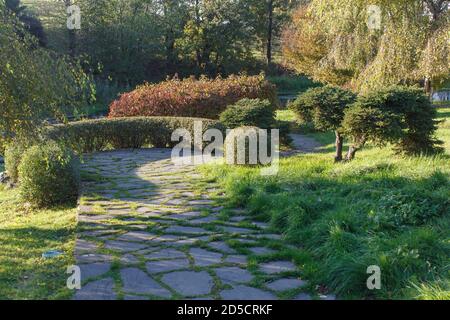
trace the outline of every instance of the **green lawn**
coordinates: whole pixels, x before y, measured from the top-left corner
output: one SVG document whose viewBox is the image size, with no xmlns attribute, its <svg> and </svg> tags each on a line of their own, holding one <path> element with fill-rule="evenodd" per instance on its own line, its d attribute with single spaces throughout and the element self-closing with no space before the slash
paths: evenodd
<svg viewBox="0 0 450 320">
<path fill-rule="evenodd" d="M 19 204 L 16 190 L 6 190 L 0 185 L 0 241 L 1 245 L 0 258 L 0 300 L 5 299 L 60 299 L 69 298 L 71 294 L 65 287 L 67 276 L 65 272 L 68 265 L 74 264 L 73 258 L 74 234 L 76 223 L 75 208 L 63 208 L 52 210 L 31 210 Z M 42 259 L 42 253 L 51 250 L 59 250 L 65 253 L 61 257 L 50 259 Z"/>
<path fill-rule="evenodd" d="M 449 255 L 450 249 L 450 112 L 443 109 L 439 113 L 442 120 L 438 134 L 441 139 L 445 140 L 446 154 L 434 157 L 405 158 L 394 155 L 390 149 L 367 148 L 358 154 L 356 160 L 350 163 L 332 164 L 332 134 L 315 135 L 325 145 L 323 153 L 298 156 L 282 160 L 279 175 L 272 177 L 262 177 L 256 169 L 219 165 L 202 167 L 202 171 L 221 184 L 226 192 L 228 205 L 246 207 L 255 218 L 268 222 L 285 235 L 285 239 L 297 247 L 296 253 L 286 252 L 303 270 L 305 278 L 336 293 L 342 298 L 415 299 L 450 299 Z M 381 290 L 370 291 L 366 288 L 367 268 L 371 265 L 381 266 L 382 284 Z"/>
<path fill-rule="evenodd" d="M 246 206 L 258 220 L 270 221 L 296 247 L 278 253 L 281 258 L 291 257 L 302 269 L 311 286 L 322 285 L 345 298 L 450 298 L 448 264 L 450 236 L 450 187 L 450 111 L 442 109 L 439 114 L 442 120 L 438 136 L 445 141 L 446 155 L 430 158 L 401 158 L 393 155 L 390 149 L 366 148 L 353 163 L 336 165 L 332 163 L 332 134 L 311 134 L 325 144 L 323 153 L 282 159 L 279 176 L 262 178 L 258 170 L 225 166 L 203 167 L 203 171 L 221 184 L 227 192 L 228 206 Z M 6 190 L 0 187 L 0 299 L 68 299 L 71 294 L 65 287 L 67 266 L 73 264 L 73 251 L 76 225 L 75 208 L 61 208 L 53 210 L 30 210 L 19 203 L 16 190 Z M 365 289 L 367 265 L 379 264 L 382 270 L 382 290 L 373 292 Z M 60 250 L 65 253 L 57 258 L 45 260 L 41 254 L 49 250 Z"/>
<path fill-rule="evenodd" d="M 277 86 L 277 90 L 279 94 L 298 94 L 304 92 L 309 89 L 321 85 L 318 83 L 314 82 L 305 76 L 292 76 L 284 75 L 282 76 L 269 76 L 268 79 L 271 83 Z"/>
</svg>

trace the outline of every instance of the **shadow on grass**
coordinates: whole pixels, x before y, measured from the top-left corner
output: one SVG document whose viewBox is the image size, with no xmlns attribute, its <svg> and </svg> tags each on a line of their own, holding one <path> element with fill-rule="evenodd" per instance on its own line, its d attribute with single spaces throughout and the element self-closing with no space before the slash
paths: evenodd
<svg viewBox="0 0 450 320">
<path fill-rule="evenodd" d="M 450 111 L 447 111 L 443 112 L 439 112 L 437 116 L 438 119 L 450 118 Z"/>
<path fill-rule="evenodd" d="M 65 287 L 67 277 L 66 272 L 67 266 L 73 264 L 72 249 L 72 237 L 75 229 L 62 226 L 53 229 L 42 227 L 38 227 L 0 228 L 0 235 L 1 250 L 0 255 L 0 299 L 63 299 L 68 298 L 70 294 Z M 60 256 L 50 259 L 44 259 L 41 254 L 51 250 L 57 250 L 63 253 Z"/>
<path fill-rule="evenodd" d="M 85 163 L 82 170 L 83 190 L 83 197 L 89 199 L 103 201 L 121 202 L 121 201 L 138 203 L 140 205 L 152 204 L 152 202 L 162 196 L 158 193 L 158 184 L 150 181 L 142 176 L 142 174 L 152 174 L 158 177 L 158 172 L 152 172 L 138 173 L 143 170 L 146 171 L 145 167 L 159 161 L 170 159 L 171 155 L 171 149 L 155 149 L 149 149 L 123 150 L 107 151 L 95 153 L 85 156 Z"/>
</svg>

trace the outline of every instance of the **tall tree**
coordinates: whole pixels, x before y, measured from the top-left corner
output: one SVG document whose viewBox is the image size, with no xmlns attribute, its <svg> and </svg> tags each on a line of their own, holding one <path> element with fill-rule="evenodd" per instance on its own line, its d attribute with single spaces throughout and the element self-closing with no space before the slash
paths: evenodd
<svg viewBox="0 0 450 320">
<path fill-rule="evenodd" d="M 19 135 L 33 136 L 42 125 L 45 118 L 54 117 L 64 119 L 66 113 L 71 112 L 76 108 L 85 105 L 91 96 L 92 90 L 90 79 L 82 70 L 79 64 L 65 57 L 57 57 L 50 51 L 37 45 L 37 40 L 23 30 L 23 35 L 18 35 L 15 31 L 23 27 L 18 20 L 10 11 L 6 9 L 4 0 L 0 0 L 0 133 L 8 138 Z"/>
<path fill-rule="evenodd" d="M 291 16 L 292 10 L 301 4 L 309 3 L 309 0 L 247 0 L 246 2 L 251 13 L 247 18 L 252 25 L 257 36 L 262 45 L 266 62 L 269 66 L 273 61 L 274 45 L 275 41 L 279 38 L 285 24 L 289 22 Z"/>
<path fill-rule="evenodd" d="M 242 62 L 252 58 L 252 46 L 255 41 L 255 34 L 249 21 L 248 16 L 249 14 L 247 2 L 243 0 L 189 0 L 189 19 L 184 28 L 183 36 L 177 40 L 177 46 L 186 57 L 194 60 L 196 65 L 200 72 L 212 75 L 219 73 L 228 73 L 236 71 L 242 66 Z"/>
<path fill-rule="evenodd" d="M 76 0 L 80 7 L 82 15 L 82 28 L 77 33 L 77 53 L 86 56 L 92 66 L 101 65 L 102 75 L 110 77 L 122 86 L 133 86 L 151 78 L 158 68 L 164 68 L 164 57 L 167 50 L 164 42 L 169 43 L 169 48 L 171 40 L 167 37 L 168 31 L 167 24 L 163 25 L 160 21 L 165 18 L 161 1 L 153 0 Z"/>
<path fill-rule="evenodd" d="M 295 12 L 292 25 L 284 32 L 284 52 L 288 62 L 300 72 L 306 73 L 316 80 L 328 83 L 351 87 L 358 91 L 363 91 L 392 84 L 424 82 L 429 87 L 449 76 L 449 48 L 448 35 L 450 28 L 448 0 L 338 0 L 331 2 L 324 0 L 314 0 L 307 6 L 301 7 Z M 374 16 L 369 9 L 371 5 L 377 5 L 380 9 L 380 16 Z M 373 28 L 368 22 L 371 17 L 380 21 L 380 28 Z"/>
<path fill-rule="evenodd" d="M 16 16 L 23 25 L 26 31 L 27 31 L 32 35 L 38 39 L 40 45 L 44 47 L 47 45 L 47 41 L 45 33 L 42 25 L 39 19 L 33 16 L 27 11 L 27 7 L 22 5 L 20 0 L 5 0 L 6 10 L 7 10 Z"/>
</svg>

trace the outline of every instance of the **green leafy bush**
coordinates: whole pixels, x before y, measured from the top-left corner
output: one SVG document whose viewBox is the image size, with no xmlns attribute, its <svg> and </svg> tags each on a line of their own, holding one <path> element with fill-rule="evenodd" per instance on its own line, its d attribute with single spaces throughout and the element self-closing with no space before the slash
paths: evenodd
<svg viewBox="0 0 450 320">
<path fill-rule="evenodd" d="M 0 103 L 0 134 L 5 134 L 9 137 L 21 135 L 31 136 L 36 133 L 45 119 L 52 118 L 63 118 L 65 114 L 70 113 L 74 110 L 87 104 L 92 98 L 94 91 L 93 84 L 90 77 L 84 72 L 80 62 L 72 59 L 64 55 L 56 54 L 39 46 L 36 40 L 20 22 L 21 18 L 2 8 L 3 0 L 0 3 L 0 90 L 1 94 Z"/>
<path fill-rule="evenodd" d="M 220 116 L 220 120 L 226 128 L 232 129 L 244 126 L 253 126 L 265 129 L 273 128 L 275 121 L 275 114 L 274 109 L 269 100 L 253 99 L 242 99 L 235 104 L 227 107 L 227 108 Z"/>
<path fill-rule="evenodd" d="M 380 144 L 393 143 L 397 152 L 404 153 L 409 155 L 438 152 L 443 150 L 438 146 L 442 143 L 434 137 L 438 122 L 434 119 L 438 116 L 436 110 L 421 89 L 415 87 L 399 86 L 394 86 L 371 92 L 366 95 L 359 97 L 357 102 L 347 111 L 343 123 L 344 131 L 354 139 L 355 143 L 347 158 L 353 158 L 352 151 L 356 152 L 361 147 L 368 141 Z"/>
<path fill-rule="evenodd" d="M 402 131 L 399 123 L 399 119 L 397 115 L 389 111 L 371 107 L 364 107 L 357 102 L 350 108 L 346 112 L 342 125 L 344 134 L 349 137 L 352 137 L 353 143 L 350 148 L 345 160 L 350 160 L 354 159 L 356 152 L 359 150 L 369 141 L 380 147 L 389 143 L 393 143 L 401 137 Z"/>
<path fill-rule="evenodd" d="M 26 149 L 23 144 L 19 143 L 11 143 L 6 146 L 5 153 L 5 168 L 12 183 L 17 183 L 19 178 L 18 168 L 25 150 Z"/>
<path fill-rule="evenodd" d="M 300 96 L 288 106 L 289 108 L 294 111 L 299 118 L 305 122 L 312 122 L 317 130 L 322 131 L 326 131 L 335 130 L 339 128 L 343 119 L 345 110 L 348 106 L 355 102 L 356 98 L 355 94 L 347 90 L 328 85 L 323 87 L 315 88 L 309 90 Z"/>
<path fill-rule="evenodd" d="M 404 191 L 393 191 L 381 197 L 378 207 L 371 216 L 375 223 L 382 228 L 391 227 L 393 228 L 405 226 L 419 226 L 428 223 L 430 219 L 444 215 L 450 210 L 450 199 L 438 196 L 432 193 L 430 195 L 422 190 L 406 190 Z"/>
<path fill-rule="evenodd" d="M 177 79 L 170 80 L 156 84 L 147 84 L 139 87 L 135 90 L 131 92 L 123 94 L 120 98 L 111 104 L 109 117 L 154 116 L 197 117 L 212 119 L 218 119 L 220 113 L 224 111 L 226 107 L 244 98 L 257 99 L 267 99 L 274 105 L 278 105 L 278 100 L 275 87 L 265 80 L 264 76 L 231 76 L 226 79 L 219 78 L 213 79 L 201 78 L 200 80 L 190 79 L 179 80 Z"/>
<path fill-rule="evenodd" d="M 23 201 L 28 202 L 37 207 L 49 207 L 60 204 L 75 203 L 77 199 L 80 187 L 79 166 L 79 159 L 70 151 L 54 142 L 46 142 L 45 144 L 33 146 L 24 153 L 19 168 L 20 195 Z"/>
<path fill-rule="evenodd" d="M 194 131 L 194 123 L 201 120 L 203 132 L 210 128 L 215 128 L 223 130 L 222 125 L 217 121 L 205 119 L 193 118 L 161 117 L 133 117 L 131 118 L 101 119 L 73 122 L 66 124 L 52 126 L 46 129 L 45 138 L 63 142 L 69 147 L 79 153 L 87 153 L 112 149 L 140 148 L 145 146 L 162 147 L 172 146 L 177 143 L 171 141 L 172 132 L 178 129 L 183 128 L 188 130 L 193 137 Z"/>
<path fill-rule="evenodd" d="M 341 129 L 341 124 L 343 120 L 345 111 L 356 99 L 356 95 L 350 91 L 329 85 L 324 87 L 314 88 L 309 90 L 300 96 L 288 106 L 297 116 L 300 120 L 306 123 L 312 123 L 315 129 L 323 132 L 330 131 L 335 131 L 336 137 L 336 152 L 335 161 L 342 161 L 342 155 L 343 139 Z"/>
<path fill-rule="evenodd" d="M 290 127 L 289 122 L 277 121 L 275 118 L 275 111 L 272 104 L 268 100 L 254 99 L 242 99 L 235 104 L 228 107 L 220 116 L 220 121 L 227 129 L 231 129 L 248 126 L 253 127 L 251 126 L 267 129 L 279 129 L 280 133 L 280 143 L 283 145 L 288 145 L 291 143 L 291 139 L 289 135 L 290 131 Z"/>
</svg>

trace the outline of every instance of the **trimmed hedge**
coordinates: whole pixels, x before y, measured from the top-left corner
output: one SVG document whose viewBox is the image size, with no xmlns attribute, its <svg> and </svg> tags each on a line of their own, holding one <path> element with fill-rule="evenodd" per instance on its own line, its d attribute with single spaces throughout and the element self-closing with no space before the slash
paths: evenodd
<svg viewBox="0 0 450 320">
<path fill-rule="evenodd" d="M 192 137 L 194 136 L 194 123 L 201 120 L 203 127 L 203 132 L 210 128 L 216 128 L 224 132 L 223 126 L 217 121 L 207 119 L 193 118 L 169 117 L 134 117 L 130 118 L 104 119 L 87 120 L 60 125 L 55 125 L 47 128 L 43 138 L 62 142 L 78 153 L 87 153 L 112 149 L 127 149 L 132 148 L 136 149 L 146 146 L 150 146 L 162 148 L 167 147 L 172 147 L 178 142 L 171 142 L 172 133 L 177 129 L 184 128 L 190 132 Z"/>
<path fill-rule="evenodd" d="M 124 94 L 110 105 L 109 117 L 154 116 L 197 117 L 203 118 L 217 119 L 227 106 L 231 105 L 244 98 L 256 99 L 257 98 L 269 100 L 273 106 L 278 106 L 278 99 L 276 93 L 276 87 L 265 80 L 264 76 L 231 76 L 225 79 L 219 78 L 213 79 L 201 78 L 200 80 L 190 79 L 179 80 L 174 79 L 156 84 L 146 84 L 139 87 L 134 91 Z"/>
<path fill-rule="evenodd" d="M 78 197 L 80 186 L 79 159 L 69 150 L 59 145 L 55 142 L 46 142 L 46 144 L 40 145 L 36 145 L 26 150 L 20 162 L 19 169 L 20 195 L 23 201 L 28 202 L 37 207 L 49 207 L 60 204 L 75 203 Z"/>
</svg>

